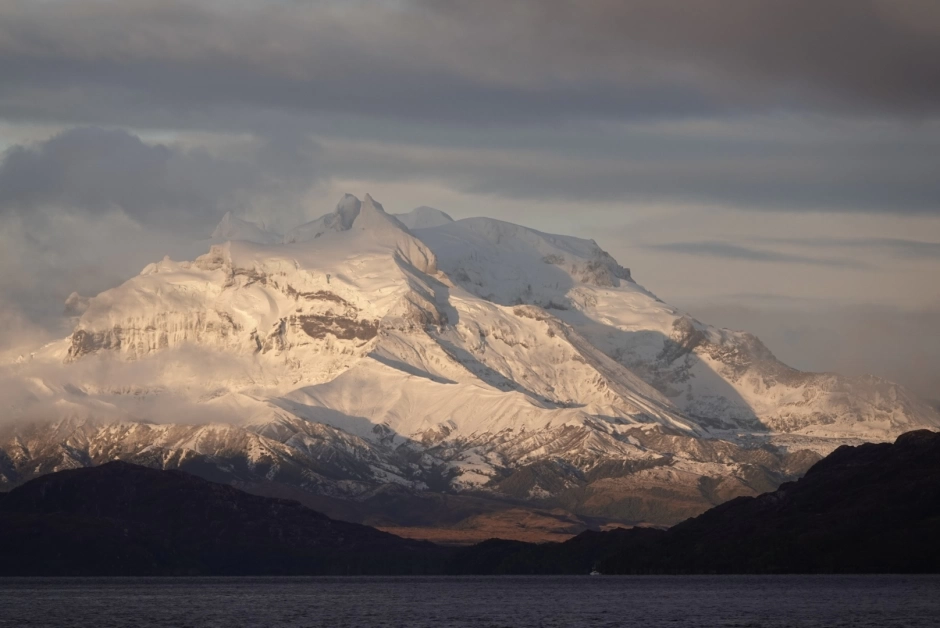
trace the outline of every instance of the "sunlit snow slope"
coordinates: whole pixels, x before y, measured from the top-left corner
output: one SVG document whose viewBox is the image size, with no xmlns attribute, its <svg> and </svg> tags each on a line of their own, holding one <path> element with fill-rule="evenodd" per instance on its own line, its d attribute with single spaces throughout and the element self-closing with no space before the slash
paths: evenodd
<svg viewBox="0 0 940 628">
<path fill-rule="evenodd" d="M 593 241 L 547 234 L 485 217 L 454 221 L 445 213 L 425 207 L 395 217 L 367 195 L 362 202 L 347 194 L 333 212 L 281 235 L 226 215 L 208 253 L 190 262 L 162 260 L 128 281 L 89 300 L 72 334 L 5 367 L 3 389 L 11 408 L 0 444 L 0 488 L 41 473 L 118 458 L 155 466 L 187 468 L 207 477 L 258 487 L 282 487 L 352 500 L 373 499 L 383 485 L 396 485 L 414 493 L 467 491 L 609 519 L 669 523 L 736 495 L 759 493 L 801 473 L 820 453 L 854 440 L 888 440 L 909 429 L 940 426 L 937 413 L 896 385 L 881 380 L 799 372 L 779 362 L 755 336 L 707 326 L 657 299 Z"/>
</svg>

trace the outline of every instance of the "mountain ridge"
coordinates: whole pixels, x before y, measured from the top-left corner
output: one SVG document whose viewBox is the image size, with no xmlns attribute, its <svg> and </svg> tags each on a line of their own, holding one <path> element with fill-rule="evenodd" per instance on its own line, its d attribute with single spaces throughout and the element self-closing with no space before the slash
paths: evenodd
<svg viewBox="0 0 940 628">
<path fill-rule="evenodd" d="M 358 524 L 335 521 L 296 502 L 252 495 L 178 471 L 159 471 L 114 460 L 99 467 L 68 470 L 37 478 L 5 495 L 0 502 L 0 516 L 5 532 L 0 541 L 0 575 L 112 575 L 367 574 L 440 572 L 445 552 L 428 543 L 407 540 Z"/>
<path fill-rule="evenodd" d="M 738 497 L 665 530 L 647 527 L 586 531 L 566 541 L 536 544 L 495 538 L 462 549 L 406 539 L 365 526 L 334 520 L 293 500 L 252 495 L 235 488 L 177 471 L 163 471 L 116 461 L 94 467 L 59 471 L 36 478 L 0 496 L 0 576 L 287 575 L 344 574 L 583 574 L 597 569 L 606 574 L 831 573 L 936 573 L 940 568 L 940 543 L 935 532 L 940 519 L 940 433 L 922 430 L 902 434 L 893 442 L 841 447 L 814 465 L 803 478 L 755 497 Z"/>
<path fill-rule="evenodd" d="M 260 486 L 266 483 L 356 502 L 388 482 L 412 491 L 478 494 L 512 507 L 557 508 L 577 516 L 666 526 L 734 496 L 758 494 L 800 475 L 814 460 L 843 443 L 889 439 L 911 428 L 940 425 L 938 413 L 897 386 L 881 380 L 799 372 L 783 364 L 753 335 L 710 327 L 658 299 L 593 241 L 549 234 L 485 217 L 456 220 L 430 207 L 395 218 L 367 194 L 362 201 L 347 194 L 333 212 L 293 230 L 276 243 L 230 238 L 191 262 L 164 260 L 148 266 L 135 278 L 88 300 L 71 336 L 4 368 L 11 381 L 11 420 L 0 432 L 0 487 L 17 485 L 40 473 L 119 458 L 162 468 L 198 468 L 205 477 Z"/>
<path fill-rule="evenodd" d="M 493 540 L 460 552 L 451 563 L 454 572 L 479 574 L 584 573 L 596 568 L 606 574 L 828 573 L 937 573 L 940 568 L 940 547 L 935 532 L 940 519 L 940 433 L 925 429 L 902 434 L 892 443 L 868 443 L 857 446 L 842 446 L 813 466 L 803 478 L 756 497 L 738 497 L 665 530 L 641 528 L 586 532 L 564 543 L 536 545 Z"/>
</svg>

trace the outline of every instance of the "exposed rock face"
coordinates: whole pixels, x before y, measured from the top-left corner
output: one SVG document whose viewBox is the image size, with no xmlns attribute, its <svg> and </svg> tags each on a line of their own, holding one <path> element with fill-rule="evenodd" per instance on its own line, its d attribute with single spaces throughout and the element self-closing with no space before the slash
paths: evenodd
<svg viewBox="0 0 940 628">
<path fill-rule="evenodd" d="M 395 218 L 373 199 L 346 196 L 333 212 L 289 233 L 285 243 L 276 244 L 229 218 L 225 228 L 242 238 L 218 244 L 193 261 L 154 263 L 124 284 L 90 299 L 71 336 L 8 368 L 11 419 L 0 439 L 0 486 L 12 486 L 40 473 L 120 459 L 162 468 L 189 468 L 209 477 L 359 501 L 389 482 L 414 492 L 480 493 L 491 499 L 619 521 L 670 524 L 738 495 L 756 495 L 800 474 L 821 455 L 846 442 L 890 439 L 911 428 L 940 425 L 936 411 L 888 381 L 799 372 L 781 363 L 754 335 L 711 327 L 661 302 L 593 241 L 547 234 L 496 220 L 478 218 L 456 221 L 429 208 Z"/>
</svg>

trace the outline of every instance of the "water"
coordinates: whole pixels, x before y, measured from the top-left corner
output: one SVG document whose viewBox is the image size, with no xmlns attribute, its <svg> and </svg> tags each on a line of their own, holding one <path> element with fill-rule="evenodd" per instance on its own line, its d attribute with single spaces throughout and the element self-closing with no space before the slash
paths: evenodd
<svg viewBox="0 0 940 628">
<path fill-rule="evenodd" d="M 905 627 L 940 626 L 940 576 L 775 576 L 629 577 L 533 577 L 320 578 L 0 579 L 0 627 L 15 626 L 98 627 L 237 627 L 363 626 L 416 628 L 493 627 L 641 626 L 645 628 L 699 626 L 744 627 Z"/>
</svg>

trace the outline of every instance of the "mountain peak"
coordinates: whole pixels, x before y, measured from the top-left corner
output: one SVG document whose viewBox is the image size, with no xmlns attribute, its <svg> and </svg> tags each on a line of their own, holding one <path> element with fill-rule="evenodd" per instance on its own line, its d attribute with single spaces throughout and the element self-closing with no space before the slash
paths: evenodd
<svg viewBox="0 0 940 628">
<path fill-rule="evenodd" d="M 362 202 L 354 195 L 346 193 L 337 204 L 335 210 L 316 219 L 290 229 L 282 240 L 286 243 L 303 242 L 308 242 L 320 237 L 327 232 L 336 232 L 347 231 L 351 228 L 361 212 Z"/>
<path fill-rule="evenodd" d="M 543 232 L 489 218 L 468 218 L 413 232 L 371 196 L 344 195 L 328 214 L 289 232 L 286 246 L 222 242 L 193 261 L 151 263 L 140 275 L 93 298 L 69 337 L 48 345 L 9 373 L 15 393 L 12 418 L 34 416 L 161 420 L 193 415 L 206 424 L 84 428 L 80 440 L 51 427 L 39 448 L 0 434 L 0 488 L 49 469 L 121 457 L 157 465 L 202 464 L 244 481 L 270 480 L 325 494 L 357 497 L 389 481 L 421 492 L 444 477 L 454 491 L 471 487 L 549 505 L 563 490 L 582 514 L 664 524 L 701 511 L 712 501 L 771 489 L 777 480 L 800 472 L 808 458 L 799 449 L 827 452 L 843 442 L 891 439 L 910 429 L 940 426 L 940 415 L 899 388 L 878 380 L 799 372 L 784 365 L 751 335 L 714 328 L 684 315 L 632 281 L 628 272 L 593 241 Z M 616 480 L 616 497 L 629 496 L 616 510 L 579 500 L 604 489 L 607 480 Z M 229 214 L 221 224 L 229 230 L 249 224 Z M 757 454 L 749 449 L 764 444 L 780 447 Z M 410 216 L 445 214 L 421 207 Z M 677 499 L 658 496 L 664 484 Z"/>
<path fill-rule="evenodd" d="M 269 231 L 263 223 L 252 222 L 235 217 L 229 210 L 220 221 L 212 233 L 211 239 L 217 241 L 247 241 L 262 244 L 273 244 L 279 242 L 282 238 L 279 234 Z"/>
<path fill-rule="evenodd" d="M 406 233 L 410 233 L 409 228 L 396 217 L 387 213 L 381 203 L 375 201 L 368 192 L 364 197 L 362 203 L 362 208 L 358 218 L 356 219 L 355 226 L 362 229 L 375 230 L 382 230 L 393 229 L 397 231 L 402 231 Z"/>
<path fill-rule="evenodd" d="M 347 230 L 351 228 L 356 219 L 360 214 L 362 203 L 356 196 L 346 193 L 343 197 L 337 204 L 335 213 L 339 221 L 337 230 Z"/>
<path fill-rule="evenodd" d="M 421 229 L 439 227 L 454 222 L 453 218 L 445 212 L 429 206 L 420 206 L 406 213 L 394 215 L 398 219 L 410 229 Z"/>
<path fill-rule="evenodd" d="M 319 218 L 291 229 L 283 239 L 284 243 L 307 242 L 320 237 L 329 232 L 340 232 L 349 231 L 354 228 L 371 230 L 392 228 L 403 231 L 408 233 L 408 228 L 395 217 L 386 213 L 382 205 L 373 199 L 370 194 L 366 194 L 361 202 L 355 195 L 346 193 L 338 203 L 334 211 Z"/>
<path fill-rule="evenodd" d="M 231 211 L 227 211 L 222 218 L 213 231 L 210 237 L 213 239 L 223 239 L 228 237 L 228 233 L 232 230 L 233 222 L 235 219 Z"/>
</svg>

